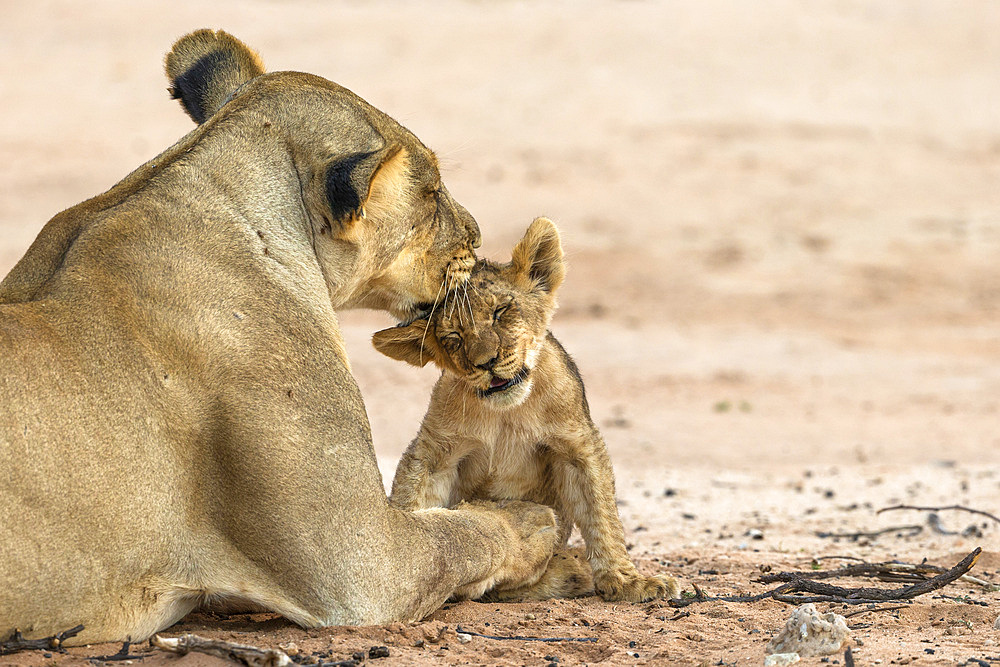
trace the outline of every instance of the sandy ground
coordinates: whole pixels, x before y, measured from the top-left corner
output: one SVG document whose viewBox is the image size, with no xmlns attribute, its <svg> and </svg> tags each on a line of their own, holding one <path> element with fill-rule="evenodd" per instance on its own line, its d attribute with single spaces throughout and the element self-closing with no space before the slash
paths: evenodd
<svg viewBox="0 0 1000 667">
<path fill-rule="evenodd" d="M 947 534 L 931 529 L 926 511 L 875 512 L 898 503 L 927 506 L 958 504 L 1000 514 L 1000 5 L 990 2 L 671 2 L 483 3 L 170 2 L 27 3 L 0 1 L 0 276 L 6 273 L 51 215 L 109 186 L 187 132 L 189 121 L 166 95 L 160 60 L 174 38 L 196 27 L 225 27 L 259 49 L 270 68 L 312 71 L 346 85 L 408 126 L 441 156 L 449 189 L 481 222 L 485 255 L 503 260 L 533 215 L 548 214 L 560 226 L 571 265 L 553 330 L 577 360 L 615 462 L 621 513 L 633 555 L 643 571 L 665 571 L 714 595 L 765 590 L 754 581 L 763 569 L 808 569 L 815 556 L 953 564 L 978 545 L 987 550 L 974 573 L 1000 582 L 1000 525 L 958 510 L 938 513 Z M 591 664 L 762 664 L 766 643 L 791 611 L 779 602 L 698 604 L 680 619 L 665 604 L 617 605 L 586 598 L 525 604 L 455 603 L 413 626 L 301 630 L 274 616 L 192 616 L 164 634 L 190 632 L 263 646 L 296 645 L 302 657 L 340 660 L 379 644 L 391 655 L 373 664 Z M 852 615 L 852 648 L 857 664 L 1000 663 L 1000 594 L 963 582 L 901 610 Z M 417 427 L 436 375 L 378 357 L 367 338 L 390 321 L 383 314 L 346 313 L 343 323 L 386 477 Z M 0 665 L 74 665 L 119 649 L 105 644 L 45 657 L 40 652 L 0 658 Z M 542 642 L 457 637 L 458 626 L 484 635 L 591 638 L 596 641 Z M 223 661 L 194 654 L 178 660 L 159 652 L 146 654 L 143 665 L 210 665 Z M 904 524 L 921 528 L 855 540 L 820 537 L 816 533 L 872 531 Z"/>
</svg>

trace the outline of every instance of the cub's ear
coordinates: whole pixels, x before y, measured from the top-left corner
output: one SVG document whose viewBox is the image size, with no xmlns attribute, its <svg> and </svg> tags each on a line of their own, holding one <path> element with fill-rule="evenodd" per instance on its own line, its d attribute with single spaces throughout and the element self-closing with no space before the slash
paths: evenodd
<svg viewBox="0 0 1000 667">
<path fill-rule="evenodd" d="M 165 61 L 166 73 L 171 86 L 169 90 L 173 99 L 180 99 L 185 109 L 195 122 L 201 124 L 221 107 L 241 85 L 265 72 L 264 67 L 258 55 L 238 39 L 226 32 L 203 29 L 184 36 L 174 44 Z"/>
<path fill-rule="evenodd" d="M 363 153 L 355 153 L 335 159 L 327 168 L 325 176 L 326 197 L 333 219 L 343 225 L 357 218 L 363 218 L 372 213 L 377 219 L 384 210 L 398 206 L 408 185 L 407 162 L 407 152 L 398 144 L 391 144 L 381 149 Z"/>
<path fill-rule="evenodd" d="M 393 359 L 404 361 L 415 366 L 422 367 L 428 362 L 434 360 L 434 344 L 432 332 L 428 331 L 429 322 L 425 319 L 418 319 L 411 323 L 379 331 L 372 336 L 372 343 L 376 350 Z"/>
<path fill-rule="evenodd" d="M 524 236 L 515 246 L 512 252 L 512 264 L 516 272 L 526 278 L 544 291 L 554 293 L 562 283 L 565 275 L 565 265 L 558 231 L 552 221 L 540 216 L 532 222 Z"/>
</svg>

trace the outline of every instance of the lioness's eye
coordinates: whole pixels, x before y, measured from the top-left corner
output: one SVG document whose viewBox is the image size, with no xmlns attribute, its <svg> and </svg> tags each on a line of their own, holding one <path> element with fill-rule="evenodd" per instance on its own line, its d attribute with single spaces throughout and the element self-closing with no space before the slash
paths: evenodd
<svg viewBox="0 0 1000 667">
<path fill-rule="evenodd" d="M 460 333 L 455 331 L 447 333 L 443 336 L 443 340 L 448 342 L 453 343 L 461 342 L 462 338 Z"/>
<path fill-rule="evenodd" d="M 493 318 L 495 322 L 497 320 L 510 308 L 510 304 L 506 304 L 497 308 L 494 312 Z"/>
</svg>

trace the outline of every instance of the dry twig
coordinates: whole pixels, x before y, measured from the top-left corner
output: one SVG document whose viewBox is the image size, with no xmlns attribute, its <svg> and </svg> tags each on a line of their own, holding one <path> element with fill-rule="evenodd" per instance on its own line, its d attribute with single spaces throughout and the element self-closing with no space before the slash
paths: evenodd
<svg viewBox="0 0 1000 667">
<path fill-rule="evenodd" d="M 769 591 L 755 595 L 711 597 L 706 595 L 695 586 L 696 595 L 691 598 L 669 600 L 671 607 L 682 607 L 704 601 L 754 602 L 765 599 L 771 599 L 796 605 L 811 602 L 835 602 L 847 604 L 867 604 L 892 601 L 908 600 L 943 587 L 961 577 L 974 566 L 982 550 L 978 547 L 953 568 L 932 578 L 919 581 L 909 586 L 896 589 L 886 589 L 866 587 L 848 588 L 830 585 L 808 578 L 816 573 L 805 572 L 797 573 L 780 573 L 784 575 L 798 575 L 790 578 L 784 583 Z"/>
<path fill-rule="evenodd" d="M 131 641 L 127 639 L 117 653 L 108 655 L 89 657 L 87 660 L 105 662 L 110 662 L 132 660 L 143 660 L 149 656 L 130 653 Z"/>
<path fill-rule="evenodd" d="M 948 568 L 925 563 L 918 564 L 895 561 L 888 561 L 877 563 L 868 563 L 857 557 L 845 556 L 827 556 L 815 558 L 815 561 L 833 559 L 860 561 L 859 565 L 852 565 L 832 570 L 818 570 L 807 573 L 795 572 L 783 572 L 762 575 L 758 581 L 762 583 L 771 583 L 779 581 L 789 581 L 795 578 L 803 578 L 820 579 L 833 577 L 872 576 L 883 581 L 916 581 L 929 578 L 921 575 L 933 575 L 948 572 Z M 999 590 L 1000 586 L 989 581 L 966 573 L 960 579 L 980 586 L 989 590 Z"/>
<path fill-rule="evenodd" d="M 923 526 L 919 525 L 905 525 L 903 526 L 895 526 L 873 531 L 864 531 L 849 533 L 836 533 L 820 531 L 816 532 L 816 536 L 822 538 L 841 538 L 856 541 L 863 538 L 875 538 L 884 534 L 907 531 L 907 534 L 903 537 L 910 537 L 918 534 L 923 531 Z"/>
<path fill-rule="evenodd" d="M 904 510 L 925 511 L 934 512 L 952 510 L 963 511 L 987 517 L 995 522 L 1000 523 L 1000 518 L 990 513 L 960 505 L 953 505 L 937 507 L 902 505 L 896 505 L 877 510 L 876 514 L 880 514 L 888 511 Z"/>
<path fill-rule="evenodd" d="M 6 655 L 25 650 L 54 650 L 63 651 L 62 644 L 65 640 L 78 634 L 85 628 L 82 624 L 49 637 L 31 640 L 25 639 L 19 629 L 15 629 L 11 637 L 7 640 L 0 643 L 0 655 Z"/>
<path fill-rule="evenodd" d="M 473 636 L 496 640 L 511 640 L 528 641 L 551 642 L 595 642 L 598 640 L 593 637 L 541 637 L 515 636 L 499 636 L 483 634 L 467 630 L 458 625 L 456 628 L 456 632 Z"/>
<path fill-rule="evenodd" d="M 844 617 L 847 618 L 866 613 L 894 611 L 907 608 L 910 605 L 894 605 L 896 606 L 882 607 L 871 607 L 843 614 Z"/>
<path fill-rule="evenodd" d="M 286 667 L 292 663 L 288 655 L 277 649 L 265 649 L 218 640 L 210 639 L 191 634 L 186 634 L 178 638 L 164 638 L 154 634 L 149 643 L 158 648 L 183 655 L 193 651 L 204 653 L 241 663 L 250 667 Z"/>
</svg>

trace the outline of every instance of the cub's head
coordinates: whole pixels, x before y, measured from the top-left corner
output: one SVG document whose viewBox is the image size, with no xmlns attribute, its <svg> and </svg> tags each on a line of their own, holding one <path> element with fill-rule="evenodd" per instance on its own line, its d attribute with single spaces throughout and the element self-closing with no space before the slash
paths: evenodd
<svg viewBox="0 0 1000 667">
<path fill-rule="evenodd" d="M 373 345 L 383 354 L 421 367 L 431 360 L 443 370 L 461 379 L 483 400 L 496 407 L 510 407 L 521 404 L 530 393 L 533 380 L 532 373 L 556 305 L 555 294 L 566 273 L 558 230 L 550 220 L 537 217 L 514 248 L 511 262 L 501 265 L 483 259 L 477 263 L 468 282 L 442 299 L 428 316 L 373 334 Z"/>
<path fill-rule="evenodd" d="M 452 198 L 442 182 L 436 156 L 409 131 L 347 89 L 317 76 L 295 72 L 266 73 L 258 55 L 230 34 L 221 31 L 199 30 L 180 39 L 165 58 L 171 93 L 204 131 L 193 135 L 205 155 L 216 155 L 216 169 L 232 171 L 235 163 L 255 177 L 254 184 L 267 183 L 265 191 L 255 192 L 260 207 L 270 208 L 285 221 L 290 210 L 303 212 L 303 238 L 311 245 L 336 308 L 366 307 L 386 310 L 401 318 L 410 318 L 432 304 L 439 295 L 465 281 L 475 263 L 475 250 L 481 238 L 475 219 Z"/>
</svg>

